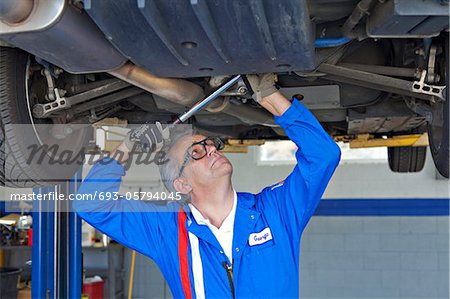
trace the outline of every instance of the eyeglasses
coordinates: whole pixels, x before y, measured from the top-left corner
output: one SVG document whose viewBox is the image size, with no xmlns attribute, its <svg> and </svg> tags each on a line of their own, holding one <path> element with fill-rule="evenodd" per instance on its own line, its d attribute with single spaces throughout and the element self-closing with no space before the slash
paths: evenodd
<svg viewBox="0 0 450 299">
<path fill-rule="evenodd" d="M 193 143 L 186 151 L 185 157 L 181 167 L 179 173 L 178 177 L 181 177 L 184 169 L 191 160 L 199 160 L 206 156 L 207 152 L 206 146 L 213 146 L 219 151 L 224 148 L 224 142 L 220 138 L 216 137 L 208 137 L 200 141 Z"/>
</svg>

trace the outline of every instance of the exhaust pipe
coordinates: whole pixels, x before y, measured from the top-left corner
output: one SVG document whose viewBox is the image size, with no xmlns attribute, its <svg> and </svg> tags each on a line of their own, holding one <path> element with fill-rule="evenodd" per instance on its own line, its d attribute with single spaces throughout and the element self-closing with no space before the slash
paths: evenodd
<svg viewBox="0 0 450 299">
<path fill-rule="evenodd" d="M 119 68 L 109 72 L 112 75 L 122 80 L 175 103 L 189 107 L 204 97 L 203 89 L 198 85 L 183 79 L 163 78 L 157 77 L 153 75 L 146 70 L 131 63 L 127 63 Z"/>
<path fill-rule="evenodd" d="M 0 0 L 0 21 L 9 24 L 16 24 L 20 23 L 25 20 L 29 17 L 33 9 L 34 5 L 34 0 Z"/>
<path fill-rule="evenodd" d="M 131 63 L 127 63 L 119 68 L 108 73 L 124 81 L 157 95 L 174 103 L 188 107 L 190 107 L 204 97 L 203 89 L 198 85 L 183 79 L 165 78 L 157 77 L 153 75 L 146 70 Z M 227 100 L 222 100 L 221 104 L 215 104 L 208 106 L 206 110 L 213 113 L 217 113 L 221 112 L 238 118 L 242 121 L 248 124 L 259 124 L 272 127 L 277 127 L 270 113 L 249 107 L 245 105 L 237 106 L 232 104 Z"/>
<path fill-rule="evenodd" d="M 183 79 L 163 78 L 157 77 L 153 75 L 146 70 L 131 63 L 127 63 L 119 68 L 108 73 L 122 80 L 168 100 L 177 104 L 189 107 L 204 97 L 203 89 L 198 85 Z M 222 100 L 221 104 L 210 105 L 206 110 L 213 113 L 217 113 L 221 112 L 238 118 L 242 121 L 248 124 L 259 124 L 271 127 L 277 127 L 270 113 L 249 107 L 245 105 L 237 106 L 232 104 L 227 100 Z"/>
<path fill-rule="evenodd" d="M 278 125 L 274 122 L 273 115 L 265 110 L 256 109 L 246 105 L 235 105 L 230 102 L 228 97 L 227 97 L 221 101 L 217 101 L 209 105 L 206 110 L 212 113 L 224 113 L 233 116 L 250 125 L 258 124 L 270 127 L 278 127 Z"/>
<path fill-rule="evenodd" d="M 109 71 L 117 68 L 124 64 L 127 60 L 105 37 L 94 22 L 85 13 L 81 13 L 66 0 L 0 0 L 0 39 L 43 59 L 71 73 L 77 74 Z"/>
</svg>

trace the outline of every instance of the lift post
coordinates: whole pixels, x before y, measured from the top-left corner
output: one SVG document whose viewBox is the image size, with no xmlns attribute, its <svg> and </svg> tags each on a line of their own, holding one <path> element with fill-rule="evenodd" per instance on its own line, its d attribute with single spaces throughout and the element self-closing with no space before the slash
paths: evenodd
<svg viewBox="0 0 450 299">
<path fill-rule="evenodd" d="M 67 200 L 62 201 L 52 200 L 39 200 L 33 202 L 33 232 L 32 259 L 32 298 L 81 298 L 82 276 L 81 227 L 81 220 L 76 213 L 71 211 L 71 202 Z M 81 168 L 72 178 L 53 187 L 41 188 L 33 188 L 34 194 L 50 194 L 51 192 L 64 194 L 64 199 L 68 199 L 70 194 L 76 194 L 77 190 L 81 183 L 82 173 Z"/>
</svg>

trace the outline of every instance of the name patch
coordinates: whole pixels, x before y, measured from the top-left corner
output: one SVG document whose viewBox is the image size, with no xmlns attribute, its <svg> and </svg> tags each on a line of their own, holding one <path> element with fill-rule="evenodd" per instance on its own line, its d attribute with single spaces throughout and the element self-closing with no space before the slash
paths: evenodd
<svg viewBox="0 0 450 299">
<path fill-rule="evenodd" d="M 265 228 L 265 229 L 258 233 L 254 233 L 250 234 L 249 239 L 249 244 L 250 246 L 259 245 L 264 243 L 270 240 L 272 240 L 272 236 L 271 231 L 269 227 Z"/>
</svg>

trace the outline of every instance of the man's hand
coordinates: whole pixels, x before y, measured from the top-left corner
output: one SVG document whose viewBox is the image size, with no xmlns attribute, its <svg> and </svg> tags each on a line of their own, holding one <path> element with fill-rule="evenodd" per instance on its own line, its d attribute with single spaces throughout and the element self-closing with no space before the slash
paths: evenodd
<svg viewBox="0 0 450 299">
<path fill-rule="evenodd" d="M 259 104 L 270 112 L 274 115 L 279 116 L 283 114 L 291 105 L 290 101 L 282 94 L 278 90 L 275 86 L 274 78 L 274 74 L 270 73 L 265 74 L 249 75 L 246 76 L 249 83 L 254 92 L 253 97 Z"/>
<path fill-rule="evenodd" d="M 142 125 L 137 128 L 130 131 L 127 135 L 124 141 L 125 146 L 130 150 L 136 150 L 140 152 L 154 152 L 160 150 L 164 144 L 164 140 L 168 139 L 170 134 L 168 126 L 167 125 L 164 129 L 160 122 L 156 122 L 155 124 L 151 123 L 146 123 Z"/>
<path fill-rule="evenodd" d="M 262 74 L 248 75 L 246 76 L 251 88 L 253 91 L 253 99 L 259 103 L 262 99 L 269 96 L 278 91 L 275 85 L 274 78 L 274 74 L 270 73 Z"/>
</svg>

